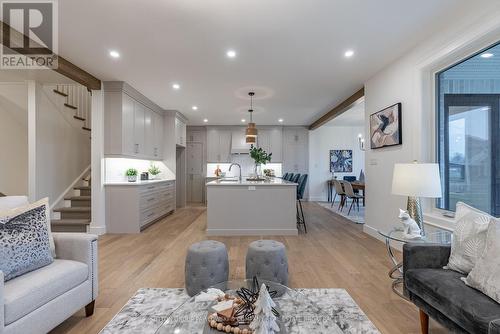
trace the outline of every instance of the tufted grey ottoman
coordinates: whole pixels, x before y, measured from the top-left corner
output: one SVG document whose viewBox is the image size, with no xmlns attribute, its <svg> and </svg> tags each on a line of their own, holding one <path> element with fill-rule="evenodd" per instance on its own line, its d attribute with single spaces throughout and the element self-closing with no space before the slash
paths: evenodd
<svg viewBox="0 0 500 334">
<path fill-rule="evenodd" d="M 260 279 L 276 282 L 286 286 L 288 283 L 288 263 L 285 246 L 281 243 L 273 240 L 259 240 L 251 243 L 249 246 L 246 257 L 246 275 L 247 279 L 252 279 L 255 275 Z"/>
<path fill-rule="evenodd" d="M 228 254 L 225 245 L 217 241 L 207 240 L 191 245 L 189 248 L 185 263 L 185 287 L 189 296 L 193 296 L 205 289 L 211 286 L 224 282 L 228 280 L 228 268 L 229 270 Z"/>
</svg>

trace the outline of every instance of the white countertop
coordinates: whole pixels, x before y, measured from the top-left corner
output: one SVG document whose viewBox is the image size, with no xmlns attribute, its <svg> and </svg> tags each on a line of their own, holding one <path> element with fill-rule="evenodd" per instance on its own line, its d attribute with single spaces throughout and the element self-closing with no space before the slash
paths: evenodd
<svg viewBox="0 0 500 334">
<path fill-rule="evenodd" d="M 175 181 L 175 179 L 160 179 L 158 180 L 138 180 L 135 182 L 129 182 L 125 181 L 119 182 L 105 182 L 104 186 L 142 186 L 147 185 L 164 182 Z"/>
<path fill-rule="evenodd" d="M 223 179 L 219 179 L 206 183 L 207 186 L 297 186 L 298 184 L 275 177 L 268 180 L 262 181 L 248 181 L 244 176 L 241 181 L 232 179 L 228 180 Z"/>
</svg>

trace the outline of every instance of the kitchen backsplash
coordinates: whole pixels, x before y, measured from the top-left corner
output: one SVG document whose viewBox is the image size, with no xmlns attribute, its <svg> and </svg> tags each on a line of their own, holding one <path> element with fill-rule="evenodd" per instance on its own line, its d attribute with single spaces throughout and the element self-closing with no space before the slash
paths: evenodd
<svg viewBox="0 0 500 334">
<path fill-rule="evenodd" d="M 153 161 L 136 159 L 120 158 L 105 158 L 105 183 L 121 182 L 125 182 L 127 179 L 125 175 L 126 169 L 133 168 L 137 169 L 138 173 L 147 172 L 152 163 L 153 164 L 158 167 L 161 171 L 158 178 L 161 179 L 175 179 L 175 174 L 168 169 L 163 162 L 159 161 Z"/>
<path fill-rule="evenodd" d="M 232 162 L 240 164 L 242 168 L 242 176 L 248 176 L 253 174 L 255 164 L 253 159 L 248 155 L 232 155 Z M 207 177 L 215 177 L 215 171 L 218 165 L 222 172 L 226 172 L 226 177 L 239 176 L 238 167 L 234 167 L 229 173 L 229 168 L 232 163 L 207 163 Z M 266 165 L 262 165 L 262 171 L 267 168 L 268 169 L 273 169 L 275 173 L 275 176 L 282 177 L 282 163 L 270 163 Z"/>
</svg>

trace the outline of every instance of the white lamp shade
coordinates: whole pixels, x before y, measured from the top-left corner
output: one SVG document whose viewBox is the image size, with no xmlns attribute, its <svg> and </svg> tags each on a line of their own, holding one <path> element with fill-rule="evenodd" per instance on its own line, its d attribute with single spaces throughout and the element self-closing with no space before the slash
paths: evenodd
<svg viewBox="0 0 500 334">
<path fill-rule="evenodd" d="M 407 164 L 395 164 L 393 174 L 392 193 L 396 195 L 400 195 L 416 197 L 433 198 L 439 198 L 442 196 L 441 183 L 439 171 L 439 165 L 434 163 L 411 163 Z"/>
</svg>

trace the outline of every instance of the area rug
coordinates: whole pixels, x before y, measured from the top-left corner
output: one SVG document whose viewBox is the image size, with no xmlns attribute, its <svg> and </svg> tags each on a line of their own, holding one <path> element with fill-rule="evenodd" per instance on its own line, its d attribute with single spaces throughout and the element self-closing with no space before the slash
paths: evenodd
<svg viewBox="0 0 500 334">
<path fill-rule="evenodd" d="M 175 309 L 189 298 L 183 289 L 146 288 L 142 288 L 130 299 L 122 309 L 106 326 L 100 333 L 103 334 L 154 334 L 161 325 Z M 311 300 L 315 301 L 317 306 L 323 310 L 323 314 L 327 315 L 345 334 L 380 334 L 377 329 L 358 306 L 347 292 L 343 289 L 296 289 L 301 293 Z M 204 333 L 202 329 L 198 333 L 200 334 Z"/>
<path fill-rule="evenodd" d="M 332 206 L 332 202 L 315 202 L 319 205 L 327 209 L 333 213 L 341 216 L 357 224 L 365 224 L 365 208 L 360 204 L 359 210 L 353 206 L 350 215 L 347 214 L 349 210 L 349 206 L 344 207 L 342 211 L 338 211 L 339 203 L 337 202 Z"/>
</svg>

